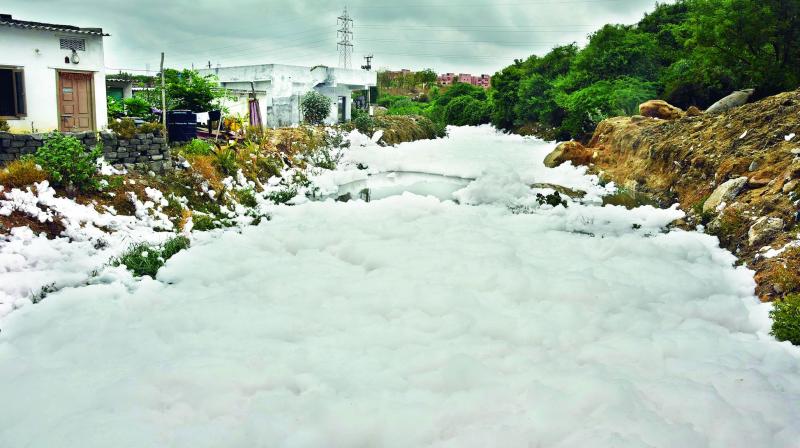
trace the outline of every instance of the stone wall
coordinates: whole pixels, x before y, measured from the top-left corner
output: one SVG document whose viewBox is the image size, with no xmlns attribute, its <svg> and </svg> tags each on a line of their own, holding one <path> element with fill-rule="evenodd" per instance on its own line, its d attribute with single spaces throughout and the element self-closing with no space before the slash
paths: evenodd
<svg viewBox="0 0 800 448">
<path fill-rule="evenodd" d="M 166 140 L 163 136 L 150 133 L 146 134 L 136 134 L 132 139 L 124 139 L 112 132 L 103 131 L 99 133 L 89 132 L 68 134 L 77 138 L 86 148 L 92 148 L 102 141 L 104 158 L 110 164 L 128 169 L 139 169 L 158 172 L 171 169 L 172 165 L 170 150 Z M 26 154 L 34 154 L 44 143 L 48 134 L 13 134 L 0 132 L 0 165 L 15 160 Z"/>
</svg>

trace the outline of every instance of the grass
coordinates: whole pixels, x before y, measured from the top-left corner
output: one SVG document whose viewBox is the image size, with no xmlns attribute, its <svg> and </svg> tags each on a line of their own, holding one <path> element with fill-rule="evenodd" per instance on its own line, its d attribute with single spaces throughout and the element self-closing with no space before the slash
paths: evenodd
<svg viewBox="0 0 800 448">
<path fill-rule="evenodd" d="M 123 265 L 137 277 L 148 276 L 155 278 L 158 271 L 166 262 L 170 258 L 179 252 L 186 249 L 190 246 L 190 241 L 185 236 L 177 236 L 167 241 L 161 246 L 155 246 L 144 243 L 136 244 L 132 246 L 120 257 L 112 264 L 115 266 Z"/>
<path fill-rule="evenodd" d="M 0 185 L 12 188 L 22 188 L 48 179 L 48 174 L 39 168 L 33 160 L 29 159 L 11 161 L 0 173 Z"/>
</svg>

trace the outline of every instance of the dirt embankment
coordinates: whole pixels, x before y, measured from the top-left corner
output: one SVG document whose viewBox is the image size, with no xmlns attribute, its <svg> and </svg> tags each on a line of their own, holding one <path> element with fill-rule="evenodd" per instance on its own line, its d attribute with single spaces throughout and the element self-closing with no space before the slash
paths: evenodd
<svg viewBox="0 0 800 448">
<path fill-rule="evenodd" d="M 692 112 L 674 120 L 654 119 L 641 116 L 612 118 L 601 122 L 586 148 L 572 141 L 549 157 L 554 164 L 569 160 L 579 164 L 589 164 L 595 172 L 627 189 L 650 194 L 665 206 L 678 202 L 689 215 L 686 224 L 690 229 L 701 223 L 708 232 L 719 237 L 722 245 L 739 256 L 741 261 L 756 271 L 757 293 L 764 301 L 774 300 L 793 292 L 800 292 L 800 247 L 795 248 L 800 224 L 800 93 L 798 89 L 714 115 Z"/>
</svg>

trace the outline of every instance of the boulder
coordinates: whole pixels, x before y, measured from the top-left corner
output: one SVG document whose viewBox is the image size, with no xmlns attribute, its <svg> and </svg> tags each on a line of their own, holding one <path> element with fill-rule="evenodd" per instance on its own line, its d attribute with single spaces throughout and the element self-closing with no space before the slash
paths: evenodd
<svg viewBox="0 0 800 448">
<path fill-rule="evenodd" d="M 718 186 L 705 202 L 703 206 L 703 212 L 715 212 L 721 204 L 729 202 L 736 198 L 748 181 L 748 177 L 740 177 L 728 181 Z"/>
<path fill-rule="evenodd" d="M 544 160 L 544 165 L 549 168 L 554 168 L 568 161 L 572 161 L 574 165 L 588 165 L 591 161 L 593 155 L 593 151 L 584 147 L 581 143 L 573 141 L 560 143 Z"/>
<path fill-rule="evenodd" d="M 737 91 L 723 98 L 715 103 L 706 110 L 706 114 L 715 114 L 724 112 L 746 104 L 754 92 L 754 89 L 744 89 L 746 90 Z"/>
<path fill-rule="evenodd" d="M 668 120 L 673 120 L 678 119 L 684 116 L 684 111 L 681 109 L 662 100 L 650 100 L 640 105 L 639 108 L 640 115 L 647 117 Z"/>
<path fill-rule="evenodd" d="M 695 106 L 691 106 L 687 109 L 686 114 L 686 116 L 693 117 L 702 115 L 702 111 L 698 108 Z"/>
<path fill-rule="evenodd" d="M 752 225 L 748 231 L 748 241 L 751 246 L 759 244 L 771 238 L 781 231 L 783 230 L 785 224 L 783 219 L 772 217 L 765 217 L 760 218 Z"/>
</svg>

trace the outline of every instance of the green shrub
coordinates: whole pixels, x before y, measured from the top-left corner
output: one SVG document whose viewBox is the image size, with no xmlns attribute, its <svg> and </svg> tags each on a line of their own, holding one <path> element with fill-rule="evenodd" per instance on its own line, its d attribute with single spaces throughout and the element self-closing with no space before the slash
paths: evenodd
<svg viewBox="0 0 800 448">
<path fill-rule="evenodd" d="M 309 91 L 303 98 L 301 102 L 301 107 L 303 115 L 304 121 L 312 125 L 319 125 L 323 123 L 326 118 L 330 115 L 332 102 L 329 98 L 315 91 Z"/>
<path fill-rule="evenodd" d="M 376 125 L 375 121 L 372 117 L 366 116 L 360 116 L 353 121 L 354 127 L 361 133 L 367 135 L 372 135 L 375 131 Z"/>
<path fill-rule="evenodd" d="M 97 161 L 102 154 L 100 144 L 91 150 L 87 150 L 79 140 L 72 136 L 67 136 L 57 132 L 50 135 L 43 146 L 39 148 L 32 158 L 48 175 L 56 186 L 74 187 L 82 191 L 97 190 L 99 185 L 96 177 L 98 170 Z"/>
<path fill-rule="evenodd" d="M 773 321 L 771 334 L 780 341 L 788 341 L 795 345 L 800 345 L 800 295 L 796 294 L 787 296 L 782 300 L 773 303 L 773 309 L 770 313 L 770 317 Z"/>
<path fill-rule="evenodd" d="M 124 265 L 129 270 L 136 276 L 143 276 L 147 275 L 155 278 L 157 271 L 164 265 L 166 261 L 179 252 L 186 249 L 190 246 L 190 242 L 187 237 L 177 236 L 167 241 L 160 247 L 142 243 L 131 246 L 124 254 L 113 263 L 114 266 Z"/>
</svg>

